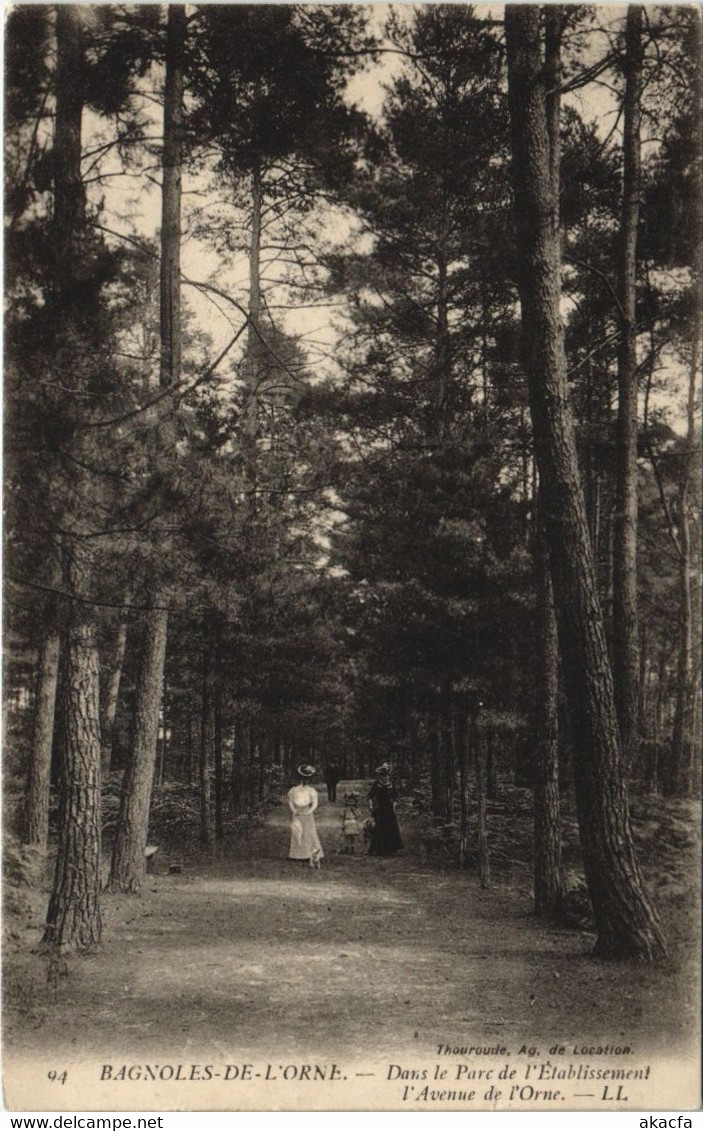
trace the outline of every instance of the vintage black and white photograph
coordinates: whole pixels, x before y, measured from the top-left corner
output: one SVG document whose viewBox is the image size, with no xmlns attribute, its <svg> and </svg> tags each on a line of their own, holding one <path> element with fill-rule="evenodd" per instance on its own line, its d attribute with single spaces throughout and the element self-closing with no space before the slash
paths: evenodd
<svg viewBox="0 0 703 1131">
<path fill-rule="evenodd" d="M 703 352 L 703 28 L 697 4 L 18 4 L 5 9 L 3 1089 L 14 1111 L 689 1111 L 700 1105 L 701 363 Z"/>
</svg>

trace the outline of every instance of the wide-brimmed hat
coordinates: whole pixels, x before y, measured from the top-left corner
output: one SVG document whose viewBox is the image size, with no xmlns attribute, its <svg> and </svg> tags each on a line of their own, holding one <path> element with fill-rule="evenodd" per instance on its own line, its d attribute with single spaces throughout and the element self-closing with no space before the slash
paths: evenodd
<svg viewBox="0 0 703 1131">
<path fill-rule="evenodd" d="M 384 775 L 390 775 L 390 768 L 388 763 L 384 763 L 377 767 L 374 772 L 379 776 Z"/>
<path fill-rule="evenodd" d="M 313 777 L 316 771 L 315 767 L 308 764 L 306 765 L 305 764 L 297 766 L 297 772 L 299 776 L 305 778 L 309 778 Z"/>
</svg>

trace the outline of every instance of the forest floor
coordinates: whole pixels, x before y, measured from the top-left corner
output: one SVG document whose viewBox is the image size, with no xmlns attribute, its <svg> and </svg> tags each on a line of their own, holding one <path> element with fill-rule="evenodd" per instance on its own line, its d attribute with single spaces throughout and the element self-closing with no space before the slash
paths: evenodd
<svg viewBox="0 0 703 1131">
<path fill-rule="evenodd" d="M 433 865 L 421 854 L 418 834 L 407 815 L 400 818 L 407 846 L 398 856 L 386 859 L 338 854 L 339 809 L 325 800 L 322 787 L 318 826 L 326 855 L 319 872 L 288 858 L 288 812 L 283 803 L 271 806 L 265 821 L 211 855 L 169 856 L 184 861 L 182 874 L 168 875 L 169 857 L 161 851 L 141 897 L 103 895 L 104 941 L 98 952 L 55 968 L 36 951 L 47 894 L 31 892 L 6 928 L 4 984 L 6 1049 L 29 1056 L 50 1048 L 57 1054 L 137 1061 L 155 1056 L 230 1061 L 234 1058 L 344 1056 L 406 1055 L 441 1044 L 502 1045 L 520 1041 L 610 1043 L 675 1050 L 690 1043 L 697 1019 L 696 899 L 678 883 L 664 885 L 660 906 L 671 949 L 671 962 L 653 969 L 630 963 L 611 964 L 590 957 L 595 936 L 587 931 L 543 926 L 531 914 L 531 876 L 526 857 L 495 865 L 491 889 L 481 890 L 475 873 Z M 695 850 L 689 861 L 695 891 L 698 860 Z"/>
</svg>

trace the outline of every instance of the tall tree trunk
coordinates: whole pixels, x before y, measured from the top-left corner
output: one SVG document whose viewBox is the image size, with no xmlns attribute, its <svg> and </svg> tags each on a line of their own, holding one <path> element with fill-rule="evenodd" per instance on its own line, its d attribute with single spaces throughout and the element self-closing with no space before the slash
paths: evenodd
<svg viewBox="0 0 703 1131">
<path fill-rule="evenodd" d="M 623 186 L 618 261 L 618 285 L 620 340 L 618 351 L 617 473 L 613 557 L 613 673 L 617 712 L 625 769 L 630 767 L 636 753 L 638 729 L 639 640 L 637 602 L 637 528 L 638 516 L 637 437 L 637 399 L 636 314 L 637 243 L 640 190 L 640 98 L 642 67 L 642 29 L 643 7 L 631 4 L 627 11 L 625 69 L 626 80 L 623 109 Z"/>
<path fill-rule="evenodd" d="M 51 763 L 60 648 L 60 635 L 57 627 L 49 627 L 41 643 L 37 673 L 34 713 L 34 720 L 27 789 L 24 828 L 25 843 L 46 849 L 48 840 Z"/>
<path fill-rule="evenodd" d="M 477 803 L 477 834 L 478 866 L 480 885 L 484 889 L 489 887 L 491 878 L 490 869 L 490 857 L 487 828 L 487 780 L 486 747 L 483 735 L 480 734 L 476 721 L 472 722 L 472 744 L 474 749 Z"/>
<path fill-rule="evenodd" d="M 462 705 L 458 711 L 456 733 L 456 744 L 459 784 L 459 807 L 460 813 L 458 859 L 459 867 L 465 867 L 469 856 L 469 792 L 468 785 L 469 733 L 468 718 L 465 706 Z"/>
<path fill-rule="evenodd" d="M 450 419 L 451 375 L 451 345 L 448 316 L 448 269 L 446 253 L 444 245 L 444 229 L 447 223 L 446 218 L 443 223 L 443 231 L 439 233 L 436 257 L 437 269 L 437 327 L 434 346 L 433 387 L 431 392 L 433 408 L 433 416 L 430 426 L 430 436 L 436 445 L 442 445 L 446 438 Z"/>
<path fill-rule="evenodd" d="M 643 636 L 640 646 L 640 700 L 641 704 L 640 721 L 640 729 L 642 733 L 646 729 L 651 737 L 653 730 L 654 723 L 653 708 L 654 662 L 650 649 L 651 639 L 648 633 Z"/>
<path fill-rule="evenodd" d="M 146 789 L 146 794 L 121 805 L 110 878 L 111 887 L 136 892 L 142 885 L 149 812 L 157 747 L 168 627 L 167 592 L 155 583 L 152 587 L 153 607 L 145 614 L 145 642 L 142 654 L 142 665 L 137 678 L 134 738 L 123 785 L 123 800 L 129 788 Z M 181 348 L 180 256 L 183 111 L 183 64 L 187 21 L 185 5 L 170 4 L 168 8 L 166 42 L 160 279 L 160 388 L 174 388 L 180 382 Z M 136 815 L 134 820 L 129 815 L 133 808 Z"/>
<path fill-rule="evenodd" d="M 161 709 L 161 719 L 159 728 L 161 735 L 159 759 L 158 760 L 158 775 L 157 780 L 160 788 L 164 783 L 167 754 L 169 750 L 169 737 L 170 717 L 169 702 L 168 681 L 164 662 L 164 674 L 161 700 L 162 704 Z"/>
<path fill-rule="evenodd" d="M 701 679 L 703 664 L 700 655 L 694 667 L 693 680 L 692 731 L 692 739 L 690 751 L 691 761 L 690 775 L 691 791 L 695 797 L 700 797 L 701 791 L 701 780 L 703 769 L 700 758 L 696 755 L 703 747 L 703 728 L 702 724 L 703 694 L 703 688 L 701 684 Z"/>
<path fill-rule="evenodd" d="M 679 644 L 674 722 L 670 767 L 666 780 L 667 794 L 686 794 L 692 789 L 695 686 L 693 678 L 693 606 L 692 595 L 693 553 L 690 509 L 694 503 L 694 483 L 701 480 L 701 434 L 696 435 L 696 396 L 703 345 L 703 41 L 700 18 L 694 18 L 695 54 L 695 68 L 691 139 L 697 173 L 694 183 L 693 214 L 691 218 L 693 255 L 692 274 L 693 311 L 687 405 L 687 432 L 678 485 L 677 522 L 679 533 Z"/>
<path fill-rule="evenodd" d="M 43 942 L 52 951 L 88 950 L 100 941 L 100 748 L 98 664 L 93 606 L 90 602 L 94 564 L 90 545 L 79 536 L 92 502 L 89 479 L 76 476 L 71 510 L 64 523 L 78 532 L 78 537 L 67 534 L 61 547 L 64 590 L 81 599 L 70 602 L 64 644 L 66 662 L 61 701 L 63 731 L 58 826 L 58 857 Z M 58 5 L 56 9 L 56 98 L 54 128 L 54 208 L 53 239 L 56 258 L 52 301 L 57 330 L 79 325 L 82 313 L 76 302 L 75 277 L 81 266 L 85 216 L 85 193 L 81 178 L 81 127 L 82 123 L 84 48 L 79 5 Z M 68 369 L 71 363 L 70 340 L 63 360 Z"/>
<path fill-rule="evenodd" d="M 215 689 L 213 709 L 214 714 L 213 725 L 215 788 L 215 836 L 218 841 L 224 840 L 223 801 L 223 742 L 222 719 L 222 693 L 219 684 Z"/>
<path fill-rule="evenodd" d="M 196 743 L 195 738 L 196 720 L 192 708 L 188 715 L 187 748 L 189 780 L 191 785 L 195 784 L 197 780 L 197 771 L 195 753 L 195 747 Z"/>
<path fill-rule="evenodd" d="M 664 731 L 663 722 L 666 676 L 669 655 L 667 647 L 661 647 L 657 672 L 657 678 L 653 708 L 654 724 L 654 735 L 652 757 L 650 772 L 650 786 L 653 793 L 659 792 L 661 781 L 661 756 L 664 739 Z"/>
<path fill-rule="evenodd" d="M 64 680 L 61 692 L 61 759 L 58 850 L 53 889 L 47 914 L 43 945 L 55 952 L 87 951 L 99 944 L 101 936 L 100 887 L 101 821 L 100 788 L 100 740 L 97 706 L 99 696 L 98 653 L 92 626 L 84 621 L 72 626 L 66 643 Z"/>
<path fill-rule="evenodd" d="M 264 354 L 260 268 L 260 253 L 263 195 L 260 166 L 255 163 L 252 173 L 251 195 L 252 211 L 249 252 L 249 325 L 247 336 L 245 375 L 246 385 L 241 442 L 242 446 L 246 512 L 248 516 L 253 516 L 257 509 L 256 489 L 258 476 L 257 457 L 257 443 L 260 387 Z"/>
<path fill-rule="evenodd" d="M 667 953 L 664 938 L 654 909 L 647 896 L 632 841 L 611 674 L 597 590 L 584 499 L 578 473 L 573 425 L 567 399 L 566 363 L 560 312 L 561 289 L 557 210 L 551 174 L 547 105 L 547 85 L 540 30 L 541 12 L 537 6 L 508 5 L 505 12 L 509 101 L 511 123 L 523 346 L 536 455 L 543 498 L 563 670 L 574 738 L 574 765 L 579 825 L 586 876 L 598 932 L 596 951 L 606 957 L 638 956 L 652 961 Z"/>
<path fill-rule="evenodd" d="M 104 782 L 110 773 L 114 727 L 127 639 L 127 620 L 120 620 L 116 627 L 108 662 L 102 662 L 101 672 L 108 673 L 101 688 L 101 752 L 102 778 Z"/>
<path fill-rule="evenodd" d="M 677 516 L 680 552 L 678 569 L 679 609 L 679 635 L 674 720 L 670 758 L 665 778 L 666 795 L 673 796 L 687 794 L 690 789 L 689 774 L 693 693 L 692 676 L 692 652 L 691 553 L 690 519 L 688 513 L 689 484 L 682 481 L 679 485 Z"/>
<path fill-rule="evenodd" d="M 244 793 L 243 772 L 244 744 L 243 725 L 241 721 L 237 720 L 234 726 L 234 732 L 233 753 L 231 773 L 229 810 L 234 815 L 241 815 L 244 811 Z"/>
<path fill-rule="evenodd" d="M 180 381 L 182 341 L 181 324 L 181 292 L 180 269 L 182 175 L 183 149 L 183 73 L 187 21 L 185 5 L 170 4 L 168 8 L 164 97 L 164 133 L 162 163 L 162 202 L 160 264 L 160 358 L 159 381 L 161 388 L 173 387 Z"/>
<path fill-rule="evenodd" d="M 558 639 L 549 558 L 549 547 L 542 514 L 542 500 L 538 494 L 534 530 L 537 583 L 536 606 L 539 655 L 539 678 L 536 727 L 538 738 L 533 793 L 534 815 L 534 900 L 536 915 L 548 919 L 557 919 L 562 911 L 561 821 L 559 786 L 558 729 Z M 550 89 L 546 97 L 546 107 L 551 191 L 555 206 L 553 221 L 558 249 L 561 241 L 561 225 L 559 208 L 560 188 L 560 88 L 562 76 L 561 43 L 563 28 L 563 9 L 555 4 L 545 10 L 545 60 Z"/>
<path fill-rule="evenodd" d="M 693 680 L 693 613 L 692 590 L 692 546 L 690 509 L 695 462 L 695 390 L 700 354 L 700 314 L 696 319 L 699 325 L 695 331 L 689 377 L 688 422 L 686 449 L 682 455 L 682 467 L 679 478 L 677 508 L 678 546 L 679 632 L 674 721 L 670 759 L 665 778 L 665 787 L 668 795 L 681 795 L 689 793 L 691 788 L 693 725 L 693 710 L 695 691 Z"/>
<path fill-rule="evenodd" d="M 447 820 L 451 820 L 454 791 L 454 746 L 452 690 L 448 681 L 442 685 L 440 726 L 441 740 L 441 761 L 440 766 L 441 776 L 442 806 L 443 812 Z"/>
<path fill-rule="evenodd" d="M 145 634 L 135 699 L 132 745 L 133 754 L 126 769 L 122 785 L 120 807 L 108 885 L 111 890 L 136 893 L 140 891 L 145 877 L 145 849 L 147 844 L 149 816 L 157 747 L 163 671 L 167 632 L 167 612 L 163 608 L 160 612 L 159 631 L 155 631 L 154 611 L 148 612 L 149 626 Z"/>
<path fill-rule="evenodd" d="M 204 651 L 202 663 L 201 724 L 199 770 L 200 808 L 200 843 L 207 848 L 211 842 L 211 794 L 210 771 L 210 750 L 212 742 L 212 701 L 210 679 L 210 656 Z"/>
<path fill-rule="evenodd" d="M 558 651 L 557 628 L 549 563 L 548 548 L 541 515 L 538 511 L 536 526 L 536 549 L 537 595 L 536 605 L 539 663 L 536 722 L 537 744 L 535 764 L 533 799 L 534 807 L 534 905 L 537 916 L 550 920 L 558 919 L 562 912 L 563 888 L 561 843 L 562 837 L 559 780 L 558 735 Z"/>
<path fill-rule="evenodd" d="M 259 736 L 258 750 L 259 752 L 258 773 L 257 778 L 258 783 L 257 796 L 258 801 L 262 803 L 265 799 L 265 762 L 267 743 L 267 736 L 265 731 L 260 731 Z"/>
<path fill-rule="evenodd" d="M 497 770 L 495 754 L 495 732 L 493 727 L 489 726 L 483 731 L 486 750 L 486 791 L 487 799 L 493 801 L 497 799 Z"/>
<path fill-rule="evenodd" d="M 446 802 L 444 755 L 442 740 L 443 732 L 441 716 L 441 704 L 433 705 L 429 721 L 430 729 L 430 776 L 432 815 L 437 821 L 446 821 L 448 817 Z"/>
</svg>

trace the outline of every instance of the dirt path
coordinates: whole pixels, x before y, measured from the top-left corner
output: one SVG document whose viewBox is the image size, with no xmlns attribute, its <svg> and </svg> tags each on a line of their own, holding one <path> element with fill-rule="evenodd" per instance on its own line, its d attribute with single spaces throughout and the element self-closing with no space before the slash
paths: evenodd
<svg viewBox="0 0 703 1131">
<path fill-rule="evenodd" d="M 13 1049 L 29 1055 L 47 1047 L 80 1055 L 147 1057 L 176 1055 L 181 1059 L 203 1054 L 228 1061 L 233 1056 L 339 1056 L 356 1051 L 371 1056 L 430 1048 L 439 1043 L 491 1045 L 525 1041 L 620 1042 L 643 1047 L 655 1040 L 672 1048 L 691 1030 L 696 1012 L 695 994 L 682 995 L 682 971 L 676 966 L 657 971 L 600 963 L 589 957 L 592 936 L 542 927 L 531 917 L 529 873 L 525 867 L 497 877 L 492 891 L 481 892 L 475 874 L 430 868 L 410 847 L 393 859 L 337 855 L 338 812 L 322 799 L 318 824 L 327 855 L 319 872 L 287 859 L 288 819 L 284 805 L 274 807 L 265 825 L 215 859 L 189 860 L 183 875 L 153 875 L 142 898 L 104 896 L 104 945 L 97 955 L 71 962 L 66 974 L 48 977 L 43 960 L 28 951 L 38 940 L 38 922 L 28 925 L 18 953 L 5 964 L 10 1007 L 6 1019 Z"/>
</svg>

